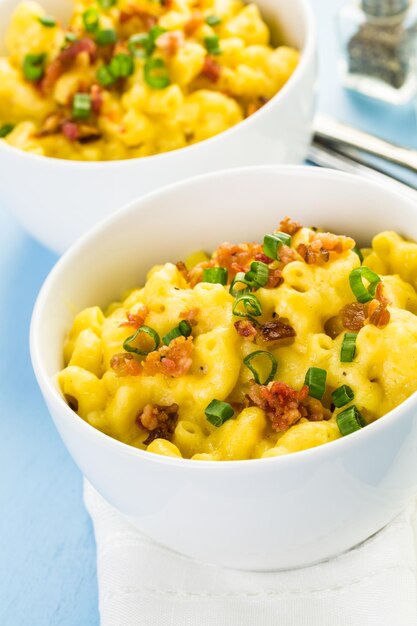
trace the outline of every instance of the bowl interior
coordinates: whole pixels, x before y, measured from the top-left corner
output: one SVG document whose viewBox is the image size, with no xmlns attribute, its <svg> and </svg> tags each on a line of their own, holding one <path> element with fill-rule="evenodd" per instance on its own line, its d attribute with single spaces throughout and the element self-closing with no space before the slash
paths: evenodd
<svg viewBox="0 0 417 626">
<path fill-rule="evenodd" d="M 142 284 L 150 267 L 168 261 L 177 262 L 196 249 L 211 251 L 221 242 L 261 241 L 264 234 L 278 227 L 280 219 L 288 215 L 306 225 L 313 225 L 338 233 L 351 235 L 362 245 L 368 245 L 375 234 L 386 229 L 395 230 L 417 240 L 417 210 L 410 200 L 370 181 L 330 171 L 297 166 L 252 168 L 217 173 L 183 182 L 145 197 L 109 218 L 84 237 L 59 262 L 48 279 L 38 300 L 32 327 L 32 346 L 36 369 L 50 381 L 62 366 L 62 349 L 64 338 L 76 314 L 85 307 L 95 305 L 105 306 L 118 298 L 124 290 Z"/>
</svg>

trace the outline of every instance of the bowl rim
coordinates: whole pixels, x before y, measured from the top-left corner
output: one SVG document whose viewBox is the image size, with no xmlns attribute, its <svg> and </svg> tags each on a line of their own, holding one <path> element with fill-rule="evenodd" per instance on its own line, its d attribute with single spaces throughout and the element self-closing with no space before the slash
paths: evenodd
<svg viewBox="0 0 417 626">
<path fill-rule="evenodd" d="M 123 167 L 125 163 L 147 162 L 151 159 L 161 161 L 179 153 L 185 152 L 191 155 L 203 145 L 221 141 L 223 135 L 228 137 L 237 132 L 243 124 L 245 128 L 257 122 L 261 115 L 265 115 L 271 108 L 279 104 L 282 99 L 286 98 L 288 93 L 302 80 L 306 69 L 314 58 L 316 53 L 317 35 L 316 18 L 310 0 L 298 0 L 304 18 L 306 34 L 305 40 L 298 65 L 284 85 L 262 108 L 233 126 L 213 136 L 193 144 L 169 151 L 147 156 L 112 160 L 89 161 L 64 159 L 35 154 L 0 141 L 0 152 L 18 154 L 21 158 L 39 163 L 43 162 L 48 163 L 55 167 L 64 167 L 94 169 L 114 167 Z M 257 0 L 252 0 L 255 4 Z"/>
<path fill-rule="evenodd" d="M 228 467 L 227 471 L 237 471 L 243 465 L 247 467 L 261 469 L 266 468 L 268 463 L 289 464 L 320 460 L 336 455 L 355 442 L 364 442 L 376 433 L 388 428 L 406 412 L 417 407 L 417 391 L 396 407 L 364 428 L 351 434 L 315 447 L 284 455 L 264 458 L 228 461 L 224 460 L 217 461 L 201 460 L 190 463 L 191 459 L 164 456 L 137 448 L 114 438 L 93 427 L 70 408 L 47 372 L 42 361 L 42 350 L 38 343 L 38 328 L 41 323 L 52 286 L 56 282 L 63 268 L 71 264 L 81 251 L 110 228 L 112 224 L 127 213 L 139 211 L 149 201 L 191 184 L 197 184 L 215 179 L 249 175 L 261 172 L 272 172 L 278 175 L 290 176 L 317 177 L 327 180 L 352 181 L 382 191 L 391 196 L 393 200 L 400 198 L 411 206 L 417 212 L 417 207 L 413 206 L 411 198 L 397 190 L 387 181 L 377 181 L 356 175 L 325 168 L 317 168 L 305 165 L 263 165 L 223 170 L 189 178 L 166 186 L 130 202 L 115 213 L 102 220 L 85 234 L 58 260 L 49 273 L 40 290 L 33 310 L 30 327 L 30 349 L 32 364 L 38 383 L 45 397 L 51 397 L 60 404 L 61 409 L 60 418 L 75 420 L 76 428 L 101 440 L 103 445 L 114 446 L 127 454 L 180 468 L 197 467 L 204 469 L 211 467 L 223 468 Z"/>
</svg>

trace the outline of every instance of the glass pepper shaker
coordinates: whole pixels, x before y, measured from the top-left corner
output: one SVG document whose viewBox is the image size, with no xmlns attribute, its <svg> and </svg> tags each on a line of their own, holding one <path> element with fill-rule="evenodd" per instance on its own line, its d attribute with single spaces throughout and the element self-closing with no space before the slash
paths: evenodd
<svg viewBox="0 0 417 626">
<path fill-rule="evenodd" d="M 348 88 L 393 104 L 404 104 L 413 98 L 417 91 L 417 5 L 415 0 L 349 0 L 342 8 L 338 15 L 339 34 L 342 47 L 342 55 L 341 66 L 344 85 Z"/>
</svg>

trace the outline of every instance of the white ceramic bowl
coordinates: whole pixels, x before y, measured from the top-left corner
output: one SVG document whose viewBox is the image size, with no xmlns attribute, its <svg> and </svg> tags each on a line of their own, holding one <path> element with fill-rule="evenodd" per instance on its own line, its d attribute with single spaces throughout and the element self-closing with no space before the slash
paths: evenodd
<svg viewBox="0 0 417 626">
<path fill-rule="evenodd" d="M 315 30 L 314 17 L 308 0 L 255 0 L 276 37 L 279 25 L 285 41 L 302 50 L 301 62 L 291 78 L 281 91 L 257 113 L 236 126 L 217 136 L 198 144 L 165 154 L 131 160 L 90 163 L 59 160 L 28 154 L 4 144 L 0 145 L 0 169 L 1 173 L 0 202 L 13 212 L 27 231 L 48 247 L 59 253 L 63 251 L 90 227 L 125 203 L 165 185 L 184 178 L 217 170 L 243 166 L 276 163 L 301 163 L 305 158 L 310 138 L 314 99 L 315 63 Z M 4 53 L 4 35 L 11 13 L 20 0 L 0 0 L 0 55 Z M 47 11 L 64 19 L 68 16 L 73 0 L 39 0 Z"/>
<path fill-rule="evenodd" d="M 373 235 L 385 229 L 395 229 L 417 240 L 417 210 L 409 200 L 374 182 L 326 170 L 294 166 L 252 168 L 217 173 L 179 183 L 137 201 L 113 215 L 87 235 L 62 257 L 43 286 L 32 317 L 31 350 L 35 372 L 53 419 L 73 458 L 96 489 L 145 533 L 162 544 L 192 557 L 236 568 L 264 570 L 307 565 L 348 549 L 375 533 L 398 513 L 417 488 L 417 453 L 416 394 L 386 416 L 359 432 L 321 447 L 282 457 L 250 461 L 208 462 L 168 458 L 130 447 L 97 431 L 71 411 L 63 399 L 54 379 L 62 364 L 63 341 L 75 314 L 87 305 L 105 305 L 119 297 L 122 291 L 142 282 L 152 264 L 179 259 L 194 249 L 214 249 L 221 240 L 240 241 L 259 239 L 287 214 L 306 224 L 313 224 L 355 237 L 362 244 L 368 243 Z"/>
</svg>

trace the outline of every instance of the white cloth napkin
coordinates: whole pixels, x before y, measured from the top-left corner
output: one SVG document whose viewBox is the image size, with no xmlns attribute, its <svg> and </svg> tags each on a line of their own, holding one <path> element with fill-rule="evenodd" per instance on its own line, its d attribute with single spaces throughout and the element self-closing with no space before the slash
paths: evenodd
<svg viewBox="0 0 417 626">
<path fill-rule="evenodd" d="M 84 493 L 85 503 L 93 521 L 97 545 L 97 557 L 101 626 L 417 626 L 417 585 L 416 552 L 417 506 L 411 506 L 384 529 L 358 547 L 332 560 L 304 569 L 270 573 L 243 572 L 224 569 L 186 558 L 160 546 L 139 532 L 86 483 Z"/>
</svg>

